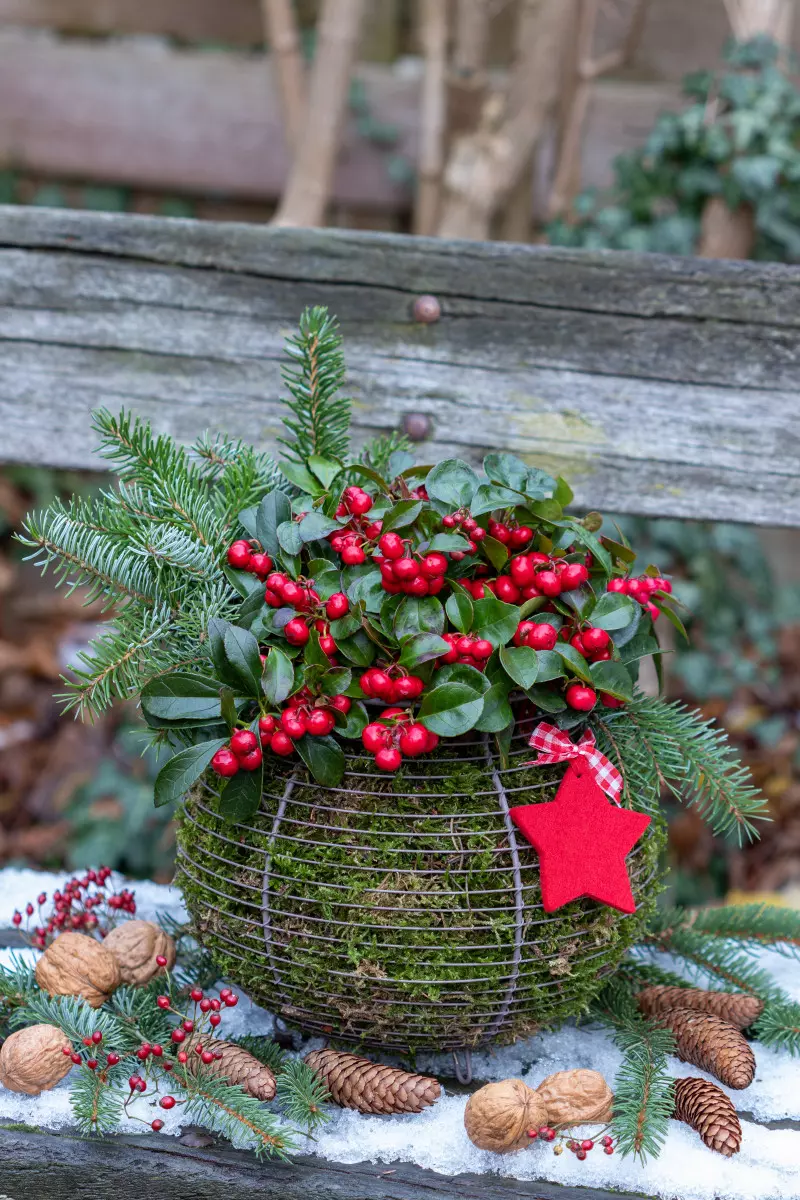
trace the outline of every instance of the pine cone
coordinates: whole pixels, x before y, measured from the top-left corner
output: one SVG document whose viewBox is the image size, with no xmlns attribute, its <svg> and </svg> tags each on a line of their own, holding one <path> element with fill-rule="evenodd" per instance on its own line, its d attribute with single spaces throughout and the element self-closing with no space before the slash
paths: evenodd
<svg viewBox="0 0 800 1200">
<path fill-rule="evenodd" d="M 310 1052 L 305 1058 L 306 1064 L 324 1080 L 333 1100 L 341 1106 L 369 1114 L 418 1113 L 435 1102 L 442 1092 L 437 1080 L 373 1062 L 355 1055 L 330 1049 Z"/>
<path fill-rule="evenodd" d="M 267 1101 L 272 1100 L 276 1093 L 276 1081 L 271 1069 L 246 1050 L 234 1043 L 215 1039 L 204 1043 L 204 1047 L 213 1052 L 222 1054 L 222 1059 L 216 1059 L 210 1064 L 202 1064 L 200 1056 L 190 1052 L 187 1067 L 192 1074 L 196 1074 L 201 1067 L 232 1085 L 240 1085 L 244 1091 L 258 1100 Z"/>
<path fill-rule="evenodd" d="M 689 1077 L 675 1080 L 673 1119 L 683 1121 L 697 1131 L 705 1144 L 710 1148 L 728 1157 L 738 1152 L 741 1144 L 742 1132 L 739 1119 L 731 1101 L 715 1083 L 698 1078 Z"/>
<path fill-rule="evenodd" d="M 638 1006 L 643 1013 L 652 1017 L 673 1008 L 684 1008 L 707 1013 L 716 1016 L 739 1029 L 745 1029 L 752 1025 L 761 1014 L 764 1006 L 762 1000 L 748 994 L 680 987 L 654 985 L 643 990 L 637 997 Z"/>
<path fill-rule="evenodd" d="M 672 1031 L 676 1041 L 677 1055 L 682 1061 L 689 1062 L 715 1076 L 727 1086 L 736 1089 L 744 1089 L 752 1083 L 756 1065 L 752 1049 L 739 1030 L 714 1015 L 677 1008 L 652 1016 L 653 1020 Z"/>
</svg>

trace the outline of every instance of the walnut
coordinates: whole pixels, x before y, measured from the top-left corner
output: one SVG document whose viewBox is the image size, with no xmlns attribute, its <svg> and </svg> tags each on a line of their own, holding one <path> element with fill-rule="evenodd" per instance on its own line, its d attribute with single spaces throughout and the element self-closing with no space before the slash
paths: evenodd
<svg viewBox="0 0 800 1200">
<path fill-rule="evenodd" d="M 174 966 L 176 958 L 176 947 L 172 938 L 154 923 L 142 920 L 129 920 L 111 930 L 102 945 L 114 955 L 119 966 L 122 982 L 134 986 L 144 986 L 163 968 L 156 963 L 157 955 L 167 958 L 166 968 L 170 969 Z"/>
<path fill-rule="evenodd" d="M 64 1078 L 72 1067 L 71 1058 L 62 1052 L 68 1042 L 63 1031 L 47 1023 L 24 1028 L 11 1034 L 5 1041 L 0 1049 L 0 1084 L 11 1091 L 35 1095 L 52 1088 Z"/>
<path fill-rule="evenodd" d="M 501 1153 L 516 1151 L 530 1144 L 528 1130 L 537 1129 L 547 1124 L 548 1116 L 544 1102 L 539 1095 L 519 1079 L 509 1079 L 504 1081 L 487 1084 L 469 1097 L 464 1116 L 465 1127 L 469 1138 L 479 1148 Z"/>
<path fill-rule="evenodd" d="M 547 1077 L 535 1091 L 547 1109 L 548 1123 L 554 1127 L 599 1123 L 604 1123 L 611 1118 L 613 1095 L 603 1076 L 598 1072 L 586 1068 L 554 1073 Z"/>
<path fill-rule="evenodd" d="M 108 1000 L 109 996 L 121 983 L 119 966 L 113 954 L 97 941 L 83 934 L 66 932 L 59 935 L 42 955 L 37 964 L 35 973 L 36 981 L 42 989 L 52 995 L 82 996 L 92 1008 L 99 1008 Z"/>
</svg>

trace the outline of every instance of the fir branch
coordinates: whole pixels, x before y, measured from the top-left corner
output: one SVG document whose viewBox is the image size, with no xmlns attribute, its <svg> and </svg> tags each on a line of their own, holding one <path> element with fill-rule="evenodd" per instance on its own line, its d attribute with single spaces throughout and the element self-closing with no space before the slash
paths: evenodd
<svg viewBox="0 0 800 1200">
<path fill-rule="evenodd" d="M 284 1062 L 277 1077 L 277 1098 L 288 1119 L 305 1130 L 308 1135 L 331 1118 L 325 1108 L 331 1098 L 324 1081 L 299 1058 L 288 1058 Z"/>
<path fill-rule="evenodd" d="M 143 987 L 124 986 L 117 989 L 110 998 L 106 1008 L 118 1018 L 125 1030 L 125 1035 L 128 1044 L 132 1046 L 141 1042 L 164 1043 L 169 1041 L 174 1024 L 170 1015 L 156 1005 L 156 999 L 165 989 L 165 981 L 163 976 L 158 976 Z"/>
<path fill-rule="evenodd" d="M 761 1015 L 755 1023 L 754 1031 L 756 1038 L 766 1046 L 787 1052 L 794 1056 L 800 1056 L 800 1005 L 786 997 L 779 1001 L 767 1002 Z"/>
<path fill-rule="evenodd" d="M 398 431 L 393 431 L 389 434 L 377 436 L 365 445 L 360 456 L 360 461 L 383 477 L 387 476 L 390 471 L 390 460 L 395 453 L 411 453 L 412 446 L 408 438 L 402 433 Z"/>
<path fill-rule="evenodd" d="M 625 720 L 632 722 L 639 731 L 643 745 L 665 783 L 683 803 L 695 807 L 717 835 L 736 835 L 740 845 L 744 837 L 753 840 L 757 835 L 753 820 L 766 820 L 766 802 L 750 781 L 750 774 L 739 762 L 722 729 L 680 703 L 668 703 L 638 694 L 625 710 Z"/>
<path fill-rule="evenodd" d="M 103 1046 L 106 1051 L 114 1050 L 122 1054 L 134 1049 L 140 1042 L 135 1030 L 131 1030 L 112 1012 L 106 1008 L 94 1009 L 80 996 L 52 996 L 38 990 L 11 1015 L 10 1024 L 16 1028 L 42 1023 L 53 1025 L 61 1029 L 67 1040 L 76 1045 L 98 1029 L 103 1035 Z"/>
<path fill-rule="evenodd" d="M 190 924 L 177 920 L 168 912 L 157 913 L 157 923 L 175 940 L 177 951 L 177 961 L 173 973 L 173 978 L 181 988 L 196 986 L 204 990 L 211 988 L 219 979 L 219 969 L 208 951 L 197 942 Z"/>
<path fill-rule="evenodd" d="M 292 416 L 285 418 L 284 423 L 293 436 L 293 440 L 277 439 L 287 450 L 287 458 L 304 463 L 312 455 L 343 460 L 348 453 L 351 401 L 336 394 L 346 377 L 341 335 L 336 321 L 323 306 L 305 309 L 300 319 L 298 334 L 286 340 L 285 351 L 294 360 L 296 368 L 284 368 L 283 379 L 293 398 L 289 405 Z"/>
<path fill-rule="evenodd" d="M 693 916 L 678 908 L 656 910 L 643 941 L 643 945 L 678 957 L 686 963 L 695 977 L 714 976 L 733 990 L 748 992 L 765 1000 L 779 998 L 780 994 L 769 974 L 753 964 L 752 958 L 738 944 L 697 932 L 692 926 Z"/>
<path fill-rule="evenodd" d="M 93 1134 L 106 1135 L 116 1132 L 123 1120 L 125 1095 L 123 1080 L 130 1068 L 122 1062 L 114 1067 L 91 1072 L 84 1064 L 70 1074 L 70 1103 L 78 1130 L 86 1137 Z"/>
<path fill-rule="evenodd" d="M 34 965 L 12 953 L 10 965 L 0 967 L 0 1025 L 7 1022 L 14 1011 L 27 1005 L 38 992 L 38 987 L 35 982 Z"/>
<path fill-rule="evenodd" d="M 716 937 L 735 940 L 740 943 L 771 947 L 779 953 L 796 958 L 800 952 L 800 912 L 791 908 L 762 904 L 726 905 L 721 907 L 701 909 L 692 914 L 691 926 L 696 932 Z"/>
<path fill-rule="evenodd" d="M 260 501 L 264 495 L 278 487 L 287 488 L 287 483 L 272 457 L 239 440 L 234 441 L 222 435 L 211 436 L 207 434 L 201 437 L 192 448 L 193 455 L 200 460 L 200 472 L 205 481 L 212 485 L 210 493 L 216 512 L 225 530 L 233 527 L 240 512 Z"/>
<path fill-rule="evenodd" d="M 289 1152 L 296 1149 L 291 1137 L 274 1114 L 269 1113 L 260 1102 L 247 1094 L 241 1087 L 228 1084 L 201 1068 L 194 1077 L 190 1076 L 183 1067 L 173 1073 L 187 1097 L 184 1113 L 191 1121 L 217 1131 L 239 1147 L 246 1142 L 259 1158 L 272 1156 L 287 1161 Z"/>
</svg>

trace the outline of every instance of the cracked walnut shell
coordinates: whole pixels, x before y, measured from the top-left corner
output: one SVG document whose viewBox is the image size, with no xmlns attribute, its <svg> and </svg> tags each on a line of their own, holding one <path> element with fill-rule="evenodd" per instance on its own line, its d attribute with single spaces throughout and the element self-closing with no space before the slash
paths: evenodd
<svg viewBox="0 0 800 1200">
<path fill-rule="evenodd" d="M 53 1025 L 40 1024 L 27 1027 L 11 1034 L 5 1041 L 0 1049 L 0 1084 L 14 1092 L 37 1095 L 56 1086 L 68 1073 L 72 1066 L 71 1059 L 62 1052 L 67 1040 L 63 1032 Z"/>
<path fill-rule="evenodd" d="M 36 981 L 43 990 L 52 995 L 82 996 L 91 1007 L 100 1008 L 122 981 L 116 957 L 97 941 L 87 935 L 68 932 L 59 935 L 43 954 L 37 963 L 35 973 Z"/>
<path fill-rule="evenodd" d="M 109 932 L 103 943 L 103 948 L 111 952 L 116 959 L 119 967 L 122 983 L 133 986 L 144 986 L 163 969 L 156 962 L 157 955 L 167 958 L 166 969 L 170 969 L 175 965 L 176 949 L 173 939 L 155 923 L 142 920 L 128 920 L 117 926 Z"/>
</svg>

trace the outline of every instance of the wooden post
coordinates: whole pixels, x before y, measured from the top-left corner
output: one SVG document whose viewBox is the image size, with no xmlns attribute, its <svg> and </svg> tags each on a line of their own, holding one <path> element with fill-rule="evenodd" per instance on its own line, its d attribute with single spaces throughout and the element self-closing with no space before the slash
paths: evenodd
<svg viewBox="0 0 800 1200">
<path fill-rule="evenodd" d="M 414 214 L 414 233 L 431 237 L 435 232 L 439 214 L 446 128 L 446 65 L 448 28 L 446 4 L 439 0 L 420 0 L 419 7 L 420 42 L 424 57 L 424 74 L 422 91 L 417 191 Z"/>
</svg>

